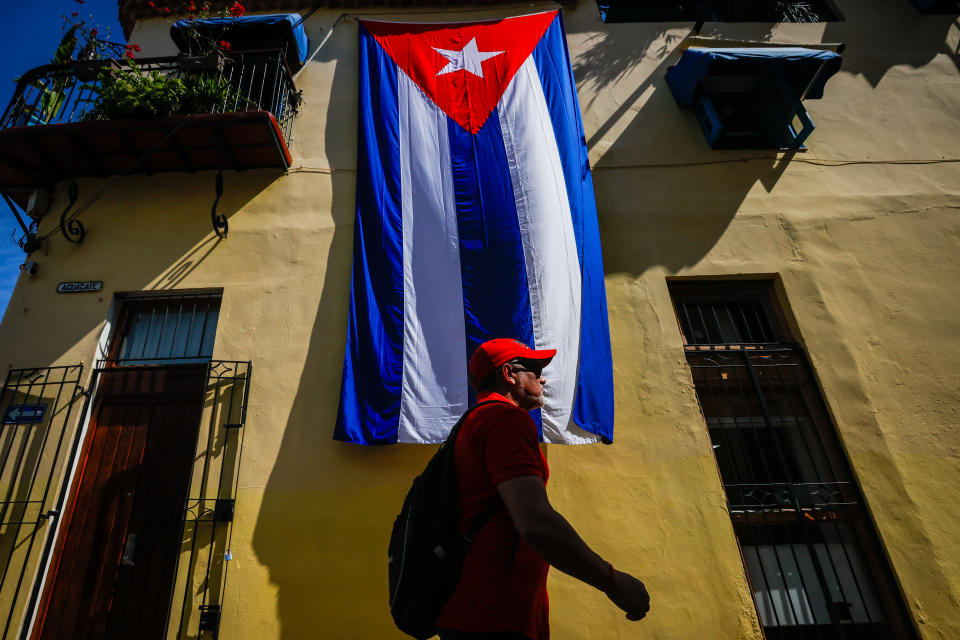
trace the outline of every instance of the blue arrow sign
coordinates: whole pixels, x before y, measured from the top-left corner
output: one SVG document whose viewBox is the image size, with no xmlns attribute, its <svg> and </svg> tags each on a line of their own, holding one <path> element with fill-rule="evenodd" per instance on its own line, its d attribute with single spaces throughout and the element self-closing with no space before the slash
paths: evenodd
<svg viewBox="0 0 960 640">
<path fill-rule="evenodd" d="M 47 406 L 46 404 L 35 404 L 29 405 L 25 404 L 9 405 L 3 415 L 3 424 L 18 424 L 37 423 L 42 422 L 44 417 Z"/>
</svg>

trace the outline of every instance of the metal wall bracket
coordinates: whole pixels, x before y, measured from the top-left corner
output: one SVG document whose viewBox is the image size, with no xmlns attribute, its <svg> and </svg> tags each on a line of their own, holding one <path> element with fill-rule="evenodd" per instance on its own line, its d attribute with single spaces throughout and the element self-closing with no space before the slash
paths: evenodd
<svg viewBox="0 0 960 640">
<path fill-rule="evenodd" d="M 42 246 L 42 242 L 37 236 L 38 224 L 37 220 L 32 220 L 28 225 L 20 215 L 16 206 L 10 197 L 4 192 L 0 192 L 0 195 L 7 204 L 23 232 L 23 236 L 17 240 L 18 246 L 28 255 Z"/>
<path fill-rule="evenodd" d="M 219 238 L 224 239 L 227 237 L 228 229 L 228 222 L 225 214 L 217 214 L 217 207 L 223 192 L 223 172 L 222 169 L 217 172 L 215 183 L 216 193 L 216 197 L 213 204 L 211 212 L 212 223 L 214 231 Z"/>
<path fill-rule="evenodd" d="M 78 187 L 75 179 L 70 182 L 68 189 L 68 195 L 70 199 L 60 218 L 60 228 L 61 232 L 66 239 L 72 243 L 77 244 L 82 243 L 85 237 L 85 229 L 82 223 L 78 220 L 74 218 L 68 219 L 67 214 L 76 202 L 78 198 Z"/>
</svg>

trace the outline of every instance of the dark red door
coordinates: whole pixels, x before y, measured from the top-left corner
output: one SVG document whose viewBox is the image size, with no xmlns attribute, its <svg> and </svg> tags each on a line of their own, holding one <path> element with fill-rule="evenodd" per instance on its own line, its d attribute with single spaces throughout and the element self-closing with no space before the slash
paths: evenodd
<svg viewBox="0 0 960 640">
<path fill-rule="evenodd" d="M 102 373 L 77 481 L 49 578 L 34 634 L 35 640 L 49 640 L 117 638 L 160 639 L 163 635 L 180 543 L 183 514 L 203 400 L 205 366 L 114 368 Z"/>
</svg>

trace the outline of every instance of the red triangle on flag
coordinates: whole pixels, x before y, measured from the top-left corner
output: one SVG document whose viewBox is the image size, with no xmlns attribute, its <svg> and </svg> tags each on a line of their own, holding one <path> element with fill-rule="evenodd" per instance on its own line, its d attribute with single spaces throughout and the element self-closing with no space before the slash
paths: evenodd
<svg viewBox="0 0 960 640">
<path fill-rule="evenodd" d="M 558 12 L 549 12 L 482 22 L 425 24 L 369 21 L 360 21 L 395 63 L 450 117 L 471 133 L 477 133 L 484 124 L 518 70 L 533 51 Z"/>
</svg>

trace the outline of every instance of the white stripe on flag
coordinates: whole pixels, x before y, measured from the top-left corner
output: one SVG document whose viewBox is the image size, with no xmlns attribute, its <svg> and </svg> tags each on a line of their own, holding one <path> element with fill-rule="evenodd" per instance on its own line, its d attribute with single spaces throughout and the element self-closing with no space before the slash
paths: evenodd
<svg viewBox="0 0 960 640">
<path fill-rule="evenodd" d="M 581 305 L 581 275 L 570 209 L 559 152 L 543 90 L 532 55 L 518 71 L 503 95 L 498 110 L 516 203 L 523 245 L 536 348 L 556 348 L 558 353 L 544 373 L 547 380 L 543 413 L 543 439 L 548 442 L 576 444 L 596 442 L 599 438 L 572 423 L 571 418 L 579 360 Z"/>
<path fill-rule="evenodd" d="M 398 83 L 403 241 L 404 323 L 403 370 L 398 442 L 441 443 L 469 403 L 463 303 L 458 236 L 446 116 L 403 71 L 398 69 Z"/>
</svg>

